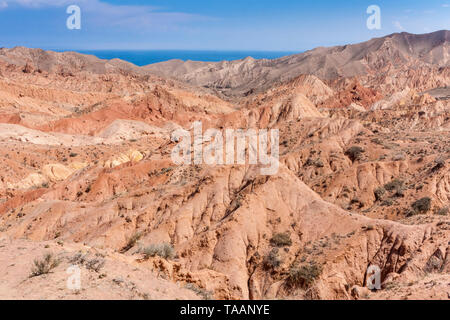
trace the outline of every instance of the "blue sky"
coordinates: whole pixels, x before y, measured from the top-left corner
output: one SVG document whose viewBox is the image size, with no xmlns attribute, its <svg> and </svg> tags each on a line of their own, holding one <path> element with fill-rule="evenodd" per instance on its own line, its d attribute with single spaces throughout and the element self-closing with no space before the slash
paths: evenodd
<svg viewBox="0 0 450 320">
<path fill-rule="evenodd" d="M 161 49 L 204 50 L 253 50 L 302 51 L 319 46 L 354 43 L 396 32 L 424 33 L 444 29 L 450 29 L 450 0 L 393 0 L 347 1 L 317 0 L 313 1 L 285 0 L 230 0 L 226 1 L 212 0 L 132 0 L 128 1 L 116 0 L 0 0 L 0 46 L 11 47 L 18 45 L 48 49 L 77 49 L 81 50 L 104 49 Z M 67 13 L 66 8 L 72 4 L 80 5 L 82 26 L 81 30 L 68 30 L 66 26 Z M 374 4 L 381 8 L 381 30 L 370 30 L 366 28 L 367 7 Z"/>
</svg>

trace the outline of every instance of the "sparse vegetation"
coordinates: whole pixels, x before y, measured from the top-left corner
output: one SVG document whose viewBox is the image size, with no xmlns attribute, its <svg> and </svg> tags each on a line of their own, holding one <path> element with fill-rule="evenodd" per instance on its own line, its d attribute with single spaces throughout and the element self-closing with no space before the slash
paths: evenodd
<svg viewBox="0 0 450 320">
<path fill-rule="evenodd" d="M 129 238 L 126 245 L 122 248 L 120 252 L 123 253 L 127 252 L 129 250 L 133 247 L 134 247 L 138 240 L 142 237 L 142 233 L 140 232 L 136 232 Z"/>
<path fill-rule="evenodd" d="M 161 257 L 168 260 L 174 258 L 175 256 L 175 251 L 172 245 L 168 243 L 164 243 L 160 244 L 154 244 L 147 247 L 142 250 L 141 251 L 146 259 L 157 256 Z"/>
<path fill-rule="evenodd" d="M 105 265 L 105 261 L 103 259 L 95 258 L 94 259 L 88 260 L 85 265 L 88 270 L 90 270 L 94 271 L 98 273 L 103 267 Z"/>
<path fill-rule="evenodd" d="M 277 248 L 273 248 L 265 257 L 263 262 L 264 268 L 269 269 L 274 269 L 280 266 L 282 262 L 281 258 L 279 254 L 279 250 Z"/>
<path fill-rule="evenodd" d="M 445 167 L 445 160 L 442 158 L 440 158 L 436 160 L 435 163 L 434 167 L 432 169 L 433 172 L 437 171 Z"/>
<path fill-rule="evenodd" d="M 394 161 L 404 161 L 406 158 L 405 154 L 401 153 L 398 153 L 396 154 L 392 157 L 393 162 Z"/>
<path fill-rule="evenodd" d="M 449 207 L 443 207 L 436 211 L 436 214 L 439 215 L 444 216 L 448 214 L 450 210 Z"/>
<path fill-rule="evenodd" d="M 360 159 L 362 154 L 366 151 L 362 148 L 358 146 L 352 146 L 352 147 L 348 149 L 345 153 L 350 159 L 353 162 Z"/>
<path fill-rule="evenodd" d="M 371 138 L 371 142 L 376 144 L 381 145 L 383 144 L 383 141 L 381 139 L 377 138 L 373 138 L 372 140 Z"/>
<path fill-rule="evenodd" d="M 378 40 L 382 47 L 369 43 L 323 50 L 278 60 L 185 64 L 169 63 L 145 69 L 124 63 L 113 63 L 77 54 L 75 63 L 73 55 L 20 48 L 3 50 L 4 61 L 0 65 L 2 99 L 1 172 L 0 267 L 4 272 L 0 292 L 5 299 L 61 298 L 130 299 L 344 299 L 425 299 L 447 299 L 450 292 L 447 278 L 450 237 L 450 211 L 448 173 L 450 166 L 450 95 L 447 47 L 448 30 L 428 35 L 401 35 Z M 377 265 L 382 269 L 382 282 L 388 290 L 371 290 L 366 281 L 370 276 L 367 267 Z M 35 70 L 25 76 L 21 71 L 26 61 L 46 69 L 40 76 Z M 401 52 L 401 63 L 391 57 L 391 52 Z M 77 280 L 72 291 L 66 280 Z M 370 60 L 362 69 L 361 56 Z M 80 270 L 82 288 L 76 289 Z M 161 77 L 152 75 L 157 68 Z"/>
<path fill-rule="evenodd" d="M 414 211 L 415 214 L 424 214 L 428 212 L 431 208 L 431 198 L 427 197 L 424 197 L 414 202 L 411 206 Z"/>
<path fill-rule="evenodd" d="M 404 181 L 403 181 L 399 179 L 395 179 L 390 182 L 384 185 L 384 189 L 388 191 L 393 191 L 402 190 L 404 186 Z"/>
<path fill-rule="evenodd" d="M 319 168 L 323 168 L 324 166 L 324 165 L 321 159 L 317 159 L 315 162 L 315 166 Z"/>
<path fill-rule="evenodd" d="M 194 292 L 205 300 L 211 300 L 213 297 L 213 293 L 199 287 L 194 284 L 190 283 L 189 283 L 185 285 L 185 288 Z"/>
<path fill-rule="evenodd" d="M 88 259 L 89 254 L 83 254 L 80 252 L 75 255 L 68 261 L 73 264 L 83 265 L 87 268 L 86 269 L 94 271 L 98 273 L 103 268 L 105 264 L 105 260 L 100 258 L 98 258 Z"/>
<path fill-rule="evenodd" d="M 40 276 L 46 274 L 48 274 L 60 264 L 60 260 L 55 258 L 52 254 L 48 253 L 41 260 L 35 259 L 34 262 L 33 268 L 32 268 L 30 277 L 35 277 Z"/>
<path fill-rule="evenodd" d="M 283 233 L 278 233 L 273 236 L 270 241 L 271 245 L 279 247 L 290 246 L 292 245 L 292 241 L 289 233 L 287 232 Z"/>
<path fill-rule="evenodd" d="M 425 267 L 425 272 L 430 273 L 438 272 L 438 273 L 442 271 L 442 267 L 444 262 L 442 258 L 440 258 L 437 256 L 432 256 L 428 261 Z"/>
<path fill-rule="evenodd" d="M 374 196 L 375 194 L 376 201 L 381 201 L 386 192 L 386 189 L 382 187 L 377 188 L 374 192 Z"/>
</svg>

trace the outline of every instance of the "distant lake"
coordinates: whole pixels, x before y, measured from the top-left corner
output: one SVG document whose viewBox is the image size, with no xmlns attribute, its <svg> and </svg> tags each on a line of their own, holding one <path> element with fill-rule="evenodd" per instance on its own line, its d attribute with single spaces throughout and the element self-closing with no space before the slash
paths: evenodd
<svg viewBox="0 0 450 320">
<path fill-rule="evenodd" d="M 244 59 L 249 56 L 255 59 L 274 59 L 293 54 L 297 52 L 285 52 L 263 51 L 195 51 L 173 50 L 132 51 L 118 50 L 76 50 L 77 52 L 94 55 L 99 58 L 108 60 L 116 58 L 127 61 L 139 66 L 142 66 L 174 59 L 200 61 L 209 61 L 214 62 L 227 60 L 228 61 Z"/>
</svg>

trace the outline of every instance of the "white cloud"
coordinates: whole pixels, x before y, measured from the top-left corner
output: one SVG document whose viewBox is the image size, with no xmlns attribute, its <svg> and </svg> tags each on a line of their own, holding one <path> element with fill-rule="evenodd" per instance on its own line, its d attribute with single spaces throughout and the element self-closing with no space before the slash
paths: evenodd
<svg viewBox="0 0 450 320">
<path fill-rule="evenodd" d="M 66 0 L 16 0 L 5 0 L 5 2 L 12 4 L 16 4 L 22 6 L 32 8 L 36 8 L 44 6 L 61 6 L 67 4 L 72 1 Z M 81 1 L 77 1 L 75 0 L 71 2 L 74 4 Z"/>
<path fill-rule="evenodd" d="M 31 9 L 36 9 L 48 7 L 62 7 L 72 5 L 76 5 L 80 6 L 82 12 L 83 18 L 89 20 L 92 24 L 104 26 L 114 26 L 138 28 L 143 28 L 152 26 L 165 27 L 191 21 L 208 20 L 212 18 L 180 12 L 162 11 L 161 8 L 147 5 L 116 5 L 107 3 L 100 0 L 4 0 L 0 0 L 0 10 L 2 1 L 6 8 L 9 4 Z"/>
<path fill-rule="evenodd" d="M 8 3 L 5 1 L 0 1 L 0 10 L 5 9 L 8 7 Z"/>
<path fill-rule="evenodd" d="M 393 23 L 396 28 L 402 31 L 406 30 L 404 28 L 399 21 L 394 21 L 394 23 Z"/>
<path fill-rule="evenodd" d="M 450 6 L 450 4 L 442 4 L 442 7 L 449 8 Z"/>
</svg>

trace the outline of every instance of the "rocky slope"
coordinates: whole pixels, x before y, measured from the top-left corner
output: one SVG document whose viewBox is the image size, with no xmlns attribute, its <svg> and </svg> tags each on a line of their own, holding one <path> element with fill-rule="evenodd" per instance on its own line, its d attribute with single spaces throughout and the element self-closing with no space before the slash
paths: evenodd
<svg viewBox="0 0 450 320">
<path fill-rule="evenodd" d="M 143 68 L 156 74 L 173 77 L 195 85 L 212 88 L 228 96 L 240 96 L 248 94 L 256 90 L 265 90 L 272 86 L 292 79 L 303 74 L 314 75 L 323 80 L 329 80 L 359 76 L 364 76 L 366 82 L 374 86 L 388 85 L 391 76 L 404 77 L 409 86 L 418 84 L 413 82 L 409 73 L 419 73 L 417 81 L 427 81 L 422 73 L 442 73 L 441 68 L 445 68 L 448 79 L 448 70 L 450 62 L 450 31 L 444 30 L 429 34 L 419 35 L 404 33 L 373 39 L 364 43 L 326 48 L 322 47 L 311 50 L 304 53 L 272 60 L 255 60 L 250 57 L 240 61 L 222 62 L 201 62 L 174 60 L 147 66 Z M 429 87 L 422 83 L 423 89 L 430 89 L 436 86 Z M 400 84 L 395 84 L 398 90 Z"/>
<path fill-rule="evenodd" d="M 0 297 L 7 299 L 96 299 L 100 298 L 143 299 L 448 299 L 450 278 L 450 101 L 445 93 L 450 81 L 448 70 L 448 31 L 420 36 L 401 34 L 341 48 L 320 48 L 298 56 L 272 61 L 249 61 L 209 64 L 210 72 L 201 72 L 206 64 L 189 62 L 175 67 L 186 82 L 148 74 L 150 68 L 140 68 L 117 61 L 103 61 L 87 56 L 22 48 L 2 49 L 0 56 L 0 265 Z M 178 128 L 190 128 L 194 121 L 202 121 L 204 128 L 280 129 L 280 165 L 276 175 L 262 176 L 259 165 L 174 165 L 170 155 L 176 144 L 170 136 Z M 47 253 L 60 262 L 47 273 L 33 276 L 33 260 L 42 259 Z M 371 264 L 381 268 L 382 289 L 370 292 L 365 286 Z M 75 265 L 82 270 L 82 290 L 68 289 L 66 268 Z M 213 94 L 214 90 L 193 87 L 220 80 L 229 84 L 233 99 Z M 394 70 L 412 74 L 408 79 L 392 76 Z M 275 71 L 291 70 L 286 78 L 278 78 Z M 389 52 L 389 61 L 383 60 L 382 50 Z"/>
</svg>

